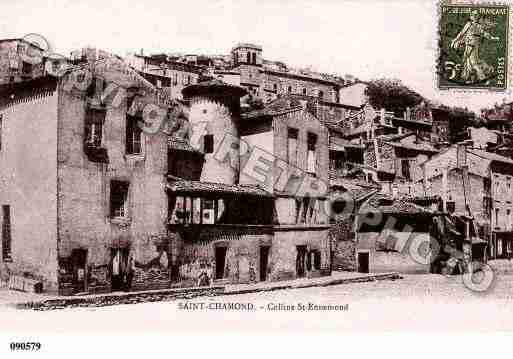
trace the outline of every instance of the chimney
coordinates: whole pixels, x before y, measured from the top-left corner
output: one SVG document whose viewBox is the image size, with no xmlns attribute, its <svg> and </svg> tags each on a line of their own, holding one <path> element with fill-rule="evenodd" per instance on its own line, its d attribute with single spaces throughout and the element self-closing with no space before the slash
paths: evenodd
<svg viewBox="0 0 513 359">
<path fill-rule="evenodd" d="M 144 56 L 144 50 L 142 47 L 140 50 L 140 55 L 143 56 Z"/>
</svg>

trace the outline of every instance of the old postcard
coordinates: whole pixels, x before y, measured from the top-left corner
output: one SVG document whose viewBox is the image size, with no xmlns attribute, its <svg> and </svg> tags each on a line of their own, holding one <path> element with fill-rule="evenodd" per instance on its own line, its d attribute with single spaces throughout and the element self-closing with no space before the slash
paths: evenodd
<svg viewBox="0 0 513 359">
<path fill-rule="evenodd" d="M 512 2 L 479 0 L 445 1 L 426 0 L 402 1 L 201 1 L 197 2 L 50 1 L 3 1 L 0 6 L 4 19 L 0 27 L 0 309 L 1 349 L 10 355 L 58 350 L 44 334 L 147 335 L 247 332 L 284 333 L 300 331 L 336 333 L 358 331 L 512 331 L 513 325 L 513 188 Z M 139 341 L 124 339 L 123 348 L 128 351 Z"/>
</svg>

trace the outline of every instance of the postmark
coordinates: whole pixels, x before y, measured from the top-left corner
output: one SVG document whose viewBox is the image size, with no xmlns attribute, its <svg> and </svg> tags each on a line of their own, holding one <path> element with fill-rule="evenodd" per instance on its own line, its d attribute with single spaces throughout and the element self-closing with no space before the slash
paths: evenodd
<svg viewBox="0 0 513 359">
<path fill-rule="evenodd" d="M 499 5 L 482 3 L 456 4 L 441 3 L 438 27 L 439 32 L 437 81 L 439 89 L 475 89 L 499 91 L 504 91 L 508 88 L 509 62 L 508 56 L 510 29 L 509 19 L 511 8 L 507 5 Z"/>
</svg>

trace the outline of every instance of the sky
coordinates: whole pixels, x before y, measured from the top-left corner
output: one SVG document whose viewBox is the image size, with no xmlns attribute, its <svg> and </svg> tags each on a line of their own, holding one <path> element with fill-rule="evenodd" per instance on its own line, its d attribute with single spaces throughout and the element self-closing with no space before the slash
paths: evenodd
<svg viewBox="0 0 513 359">
<path fill-rule="evenodd" d="M 328 0 L 307 1 L 303 0 L 250 0 L 196 0 L 192 1 L 140 0 L 131 1 L 113 0 L 49 0 L 45 1 L 13 0 L 0 0 L 0 11 L 3 18 L 0 27 L 0 38 L 17 38 L 33 32 L 45 36 L 55 53 L 67 55 L 73 50 L 88 46 L 93 46 L 123 56 L 129 52 L 162 53 L 181 52 L 186 53 L 227 54 L 237 42 L 250 42 L 262 45 L 264 59 L 279 60 L 295 67 L 310 67 L 319 71 L 343 75 L 350 74 L 362 80 L 370 80 L 383 77 L 400 79 L 407 85 L 429 99 L 449 105 L 467 107 L 475 111 L 505 101 L 513 101 L 511 92 L 504 93 L 445 91 L 436 90 L 434 71 L 436 61 L 437 9 L 436 0 L 362 0 L 358 1 Z"/>
</svg>

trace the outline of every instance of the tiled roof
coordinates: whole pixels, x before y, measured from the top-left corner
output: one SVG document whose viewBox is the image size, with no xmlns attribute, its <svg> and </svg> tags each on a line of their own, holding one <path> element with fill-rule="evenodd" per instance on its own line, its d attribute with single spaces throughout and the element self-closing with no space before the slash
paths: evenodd
<svg viewBox="0 0 513 359">
<path fill-rule="evenodd" d="M 251 119 L 263 117 L 270 117 L 290 112 L 298 111 L 303 109 L 301 102 L 297 99 L 286 97 L 282 97 L 284 98 L 279 98 L 266 105 L 266 107 L 262 109 L 256 110 L 243 114 L 242 117 L 244 119 Z"/>
<path fill-rule="evenodd" d="M 217 79 L 211 79 L 213 80 L 204 81 L 185 87 L 182 91 L 184 97 L 188 97 L 197 94 L 202 94 L 206 93 L 211 94 L 222 94 L 222 95 L 230 93 L 235 96 L 241 97 L 247 94 L 246 90 L 242 87 L 229 84 Z"/>
<path fill-rule="evenodd" d="M 349 194 L 353 199 L 357 201 L 363 199 L 372 194 L 378 191 L 377 189 L 358 187 L 354 187 L 348 188 L 344 186 L 345 190 L 347 191 L 341 191 L 338 189 L 334 189 L 334 190 L 330 192 L 330 200 L 332 201 L 336 201 L 337 197 L 341 198 L 345 198 L 344 195 Z"/>
<path fill-rule="evenodd" d="M 172 192 L 186 194 L 210 194 L 233 195 L 248 195 L 260 197 L 273 197 L 273 195 L 257 185 L 241 184 L 231 185 L 219 183 L 196 181 L 187 180 L 172 176 L 168 176 L 168 180 L 167 189 Z"/>
<path fill-rule="evenodd" d="M 398 121 L 405 122 L 413 124 L 417 124 L 429 126 L 431 126 L 434 124 L 430 121 L 416 120 L 409 119 L 405 119 L 400 117 L 393 116 L 393 120 Z"/>
<path fill-rule="evenodd" d="M 364 149 L 364 145 L 360 144 L 353 143 L 348 140 L 344 139 L 338 139 L 330 141 L 329 149 L 333 151 L 345 151 L 345 147 L 347 147 L 359 149 Z"/>
<path fill-rule="evenodd" d="M 394 141 L 402 139 L 410 136 L 414 136 L 416 134 L 412 133 L 405 133 L 401 134 L 395 134 L 381 135 L 377 137 L 379 138 L 386 141 Z"/>
<path fill-rule="evenodd" d="M 509 164 L 513 164 L 513 160 L 509 158 L 493 153 L 482 150 L 476 149 L 468 149 L 467 152 L 471 153 L 478 156 L 492 161 L 501 162 Z"/>
<path fill-rule="evenodd" d="M 389 144 L 395 147 L 398 147 L 413 150 L 428 152 L 439 152 L 439 150 L 435 149 L 430 143 L 422 141 L 420 141 L 417 143 L 405 143 L 399 142 L 385 141 L 385 143 Z"/>
<path fill-rule="evenodd" d="M 364 204 L 360 210 L 360 213 L 375 212 L 385 213 L 390 214 L 432 214 L 433 212 L 424 207 L 418 205 L 413 203 L 409 200 L 402 198 L 393 199 L 393 198 L 387 195 L 379 193 L 375 195 L 371 198 Z"/>
<path fill-rule="evenodd" d="M 177 151 L 183 151 L 192 152 L 203 155 L 203 152 L 198 149 L 196 149 L 192 146 L 190 144 L 187 140 L 173 136 L 168 139 L 168 148 Z"/>
</svg>

